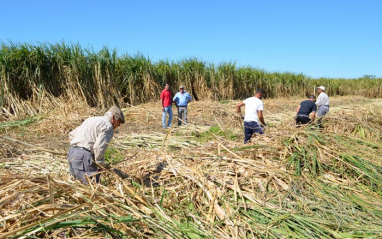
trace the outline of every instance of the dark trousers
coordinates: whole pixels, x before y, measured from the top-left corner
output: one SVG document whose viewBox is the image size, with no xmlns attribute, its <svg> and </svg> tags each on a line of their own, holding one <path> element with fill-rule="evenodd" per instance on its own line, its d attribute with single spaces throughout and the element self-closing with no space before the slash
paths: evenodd
<svg viewBox="0 0 382 239">
<path fill-rule="evenodd" d="M 298 115 L 296 118 L 296 125 L 302 125 L 310 123 L 311 119 L 310 120 L 309 116 L 302 115 Z"/>
<path fill-rule="evenodd" d="M 264 133 L 263 130 L 257 122 L 253 121 L 248 122 L 244 121 L 244 126 L 245 136 L 244 143 L 245 143 L 249 142 L 253 134 L 256 133 L 262 134 Z"/>
<path fill-rule="evenodd" d="M 75 147 L 71 146 L 69 150 L 68 155 L 68 160 L 69 168 L 71 175 L 85 184 L 89 184 L 88 180 L 89 178 L 92 182 L 93 180 L 98 183 L 99 183 L 100 179 L 100 174 L 96 172 L 98 172 L 98 168 L 95 162 L 94 163 L 94 158 L 93 154 L 89 151 L 83 148 L 79 147 Z"/>
</svg>

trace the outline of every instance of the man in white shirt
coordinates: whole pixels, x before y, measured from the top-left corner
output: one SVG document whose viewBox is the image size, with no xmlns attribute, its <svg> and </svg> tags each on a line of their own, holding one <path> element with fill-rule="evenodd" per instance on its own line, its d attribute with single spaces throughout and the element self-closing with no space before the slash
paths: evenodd
<svg viewBox="0 0 382 239">
<path fill-rule="evenodd" d="M 258 89 L 256 92 L 254 97 L 247 98 L 236 106 L 237 113 L 241 115 L 241 107 L 245 105 L 245 110 L 244 125 L 245 133 L 244 144 L 249 143 L 251 138 L 254 133 L 264 134 L 263 128 L 260 125 L 261 122 L 262 126 L 266 126 L 263 116 L 263 103 L 261 100 L 264 94 L 264 92 L 262 89 Z"/>
<path fill-rule="evenodd" d="M 97 164 L 103 167 L 106 167 L 104 156 L 109 143 L 113 135 L 114 131 L 120 124 L 125 122 L 123 113 L 119 107 L 113 106 L 106 112 L 104 116 L 91 117 L 85 120 L 82 124 L 72 131 L 70 132 L 69 137 L 71 146 L 68 153 L 68 162 L 71 175 L 87 185 L 89 180 L 99 183 L 100 176 Z"/>
<path fill-rule="evenodd" d="M 317 109 L 318 107 L 317 117 L 320 118 L 324 115 L 329 112 L 329 100 L 328 96 L 325 92 L 325 88 L 324 86 L 320 86 L 319 88 L 318 86 L 318 92 L 319 94 L 316 101 Z"/>
</svg>

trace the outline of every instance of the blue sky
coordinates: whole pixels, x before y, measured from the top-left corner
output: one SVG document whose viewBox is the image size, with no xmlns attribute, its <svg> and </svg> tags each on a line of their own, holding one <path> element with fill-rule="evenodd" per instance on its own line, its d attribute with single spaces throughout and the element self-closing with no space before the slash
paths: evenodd
<svg viewBox="0 0 382 239">
<path fill-rule="evenodd" d="M 120 54 L 127 53 L 134 56 L 138 51 L 154 61 L 163 60 L 177 61 L 184 58 L 195 57 L 210 63 L 236 62 L 238 66 L 250 66 L 270 71 L 301 73 L 311 77 L 352 78 L 361 77 L 366 74 L 382 78 L 382 0 L 314 0 L 224 1 L 195 0 L 191 1 L 112 1 L 73 1 L 10 0 L 1 2 L 0 27 L 0 41 L 5 43 L 9 41 L 33 43 L 40 42 L 52 43 L 63 42 L 78 43 L 84 47 L 92 47 L 97 51 L 104 46 L 117 49 Z"/>
</svg>

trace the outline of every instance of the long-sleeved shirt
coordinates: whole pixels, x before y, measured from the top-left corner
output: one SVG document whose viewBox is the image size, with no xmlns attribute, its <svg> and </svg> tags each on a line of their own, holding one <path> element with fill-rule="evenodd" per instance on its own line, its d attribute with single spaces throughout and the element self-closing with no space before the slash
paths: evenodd
<svg viewBox="0 0 382 239">
<path fill-rule="evenodd" d="M 95 161 L 98 163 L 105 164 L 104 157 L 106 149 L 110 141 L 113 136 L 113 126 L 108 118 L 104 116 L 99 116 L 97 117 L 92 117 L 85 120 L 82 124 L 72 131 L 71 131 L 69 135 L 70 145 L 85 148 L 89 150 L 93 153 Z"/>
<path fill-rule="evenodd" d="M 178 106 L 183 107 L 187 106 L 188 102 L 192 100 L 191 96 L 188 92 L 184 92 L 183 95 L 181 92 L 177 92 L 173 99 L 173 100 L 177 105 Z"/>
<path fill-rule="evenodd" d="M 317 107 L 324 105 L 325 106 L 329 106 L 329 99 L 328 95 L 324 92 L 321 92 L 317 98 L 316 103 Z"/>
</svg>

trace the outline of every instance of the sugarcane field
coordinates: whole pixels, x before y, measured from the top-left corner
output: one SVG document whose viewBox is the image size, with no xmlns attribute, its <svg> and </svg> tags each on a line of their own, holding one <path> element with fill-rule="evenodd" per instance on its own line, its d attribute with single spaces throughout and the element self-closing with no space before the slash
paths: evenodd
<svg viewBox="0 0 382 239">
<path fill-rule="evenodd" d="M 296 128 L 294 117 L 296 113 L 295 109 L 304 98 L 294 97 L 264 98 L 264 118 L 267 123 L 264 134 L 256 134 L 249 143 L 243 144 L 243 120 L 237 116 L 236 106 L 241 100 L 207 100 L 191 101 L 188 107 L 188 125 L 176 126 L 177 116 L 172 119 L 173 126 L 163 129 L 161 122 L 162 112 L 160 100 L 134 105 L 126 104 L 121 107 L 126 123 L 117 129 L 105 153 L 105 160 L 111 166 L 102 170 L 100 183 L 83 184 L 71 176 L 68 166 L 69 133 L 88 117 L 100 115 L 105 111 L 76 102 L 57 102 L 54 108 L 22 119 L 7 117 L 8 112 L 3 111 L 0 142 L 0 238 L 378 238 L 382 237 L 382 145 L 381 141 L 382 107 L 382 98 L 369 98 L 362 96 L 336 96 L 330 98 L 330 112 L 323 117 L 321 127 L 310 125 Z"/>
<path fill-rule="evenodd" d="M 37 43 L 1 43 L 0 54 L 0 238 L 274 238 L 382 238 L 382 79 L 367 75 L 359 78 L 316 78 L 289 72 L 272 72 L 249 66 L 240 66 L 234 62 L 212 63 L 196 58 L 185 58 L 178 61 L 159 60 L 155 62 L 143 55 L 120 54 L 106 47 L 98 51 L 63 42 L 55 44 Z"/>
</svg>

